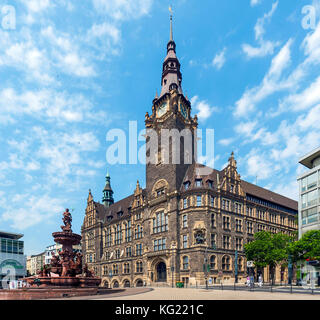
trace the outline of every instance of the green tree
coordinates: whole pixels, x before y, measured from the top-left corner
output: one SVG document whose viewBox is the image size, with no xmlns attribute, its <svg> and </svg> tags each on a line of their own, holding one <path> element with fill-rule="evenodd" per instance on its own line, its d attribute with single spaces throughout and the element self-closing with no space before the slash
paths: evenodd
<svg viewBox="0 0 320 320">
<path fill-rule="evenodd" d="M 290 243 L 289 247 L 289 251 L 291 255 L 294 262 L 304 261 L 308 259 L 320 260 L 320 231 L 318 230 L 314 230 L 307 232 L 302 236 L 300 240 Z"/>
<path fill-rule="evenodd" d="M 259 268 L 263 268 L 269 265 L 272 282 L 274 283 L 274 274 L 276 265 L 286 266 L 288 263 L 289 243 L 293 239 L 289 236 L 281 233 L 275 234 L 269 233 L 271 232 L 262 231 L 254 234 L 254 241 L 249 243 L 244 246 L 247 260 L 254 261 L 255 266 Z"/>
</svg>

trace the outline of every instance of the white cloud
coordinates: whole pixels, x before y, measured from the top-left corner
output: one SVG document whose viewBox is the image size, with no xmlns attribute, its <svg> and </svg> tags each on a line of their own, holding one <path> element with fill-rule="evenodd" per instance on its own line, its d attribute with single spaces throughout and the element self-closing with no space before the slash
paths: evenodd
<svg viewBox="0 0 320 320">
<path fill-rule="evenodd" d="M 5 117 L 12 116 L 12 121 L 18 120 L 18 116 L 28 116 L 46 121 L 56 121 L 60 123 L 85 122 L 94 120 L 99 121 L 106 121 L 106 116 L 104 112 L 95 112 L 91 103 L 82 94 L 76 94 L 70 95 L 65 92 L 57 92 L 53 90 L 45 89 L 37 91 L 30 91 L 30 90 L 19 93 L 13 88 L 5 88 L 0 93 L 0 123 L 1 121 L 1 115 Z"/>
<path fill-rule="evenodd" d="M 154 0 L 134 0 L 136 1 L 128 0 L 93 0 L 93 3 L 97 11 L 110 16 L 116 20 L 123 20 L 136 19 L 148 14 L 150 11 Z"/>
<path fill-rule="evenodd" d="M 49 195 L 46 194 L 42 196 L 34 196 L 29 195 L 25 197 L 24 205 L 20 207 L 18 203 L 7 203 L 6 209 L 2 215 L 0 219 L 5 222 L 11 222 L 10 227 L 14 229 L 20 230 L 24 230 L 38 224 L 48 222 L 48 220 L 52 218 L 57 216 L 57 214 L 63 212 L 64 208 L 63 205 L 64 201 L 60 199 L 56 199 Z M 12 205 L 18 205 L 16 207 Z"/>
<path fill-rule="evenodd" d="M 116 26 L 109 23 L 104 22 L 103 24 L 94 24 L 88 32 L 88 36 L 102 38 L 106 36 L 110 37 L 113 41 L 115 43 L 119 43 L 119 42 L 121 38 L 121 33 L 119 29 Z"/>
<path fill-rule="evenodd" d="M 250 3 L 250 4 L 252 7 L 258 5 L 263 1 L 261 0 L 251 0 Z"/>
<path fill-rule="evenodd" d="M 199 100 L 199 98 L 198 96 L 194 96 L 191 100 L 191 104 L 192 104 L 194 110 L 196 110 L 196 112 L 197 116 L 200 121 L 204 121 L 209 118 L 212 114 L 214 112 L 219 110 L 217 109 L 219 108 L 210 106 L 210 105 L 207 101 L 203 100 Z"/>
<path fill-rule="evenodd" d="M 19 0 L 27 6 L 28 10 L 32 11 L 33 12 L 40 12 L 48 8 L 49 8 L 50 5 L 52 5 L 52 3 L 50 3 L 50 0 Z"/>
<path fill-rule="evenodd" d="M 248 175 L 255 178 L 258 177 L 258 179 L 263 180 L 268 178 L 273 174 L 274 174 L 275 167 L 274 169 L 274 163 L 268 160 L 268 158 L 263 155 L 260 150 L 256 150 L 254 149 L 246 156 L 245 161 Z"/>
<path fill-rule="evenodd" d="M 226 139 L 222 139 L 218 141 L 218 143 L 224 146 L 229 146 L 232 142 L 233 144 L 234 138 L 224 138 Z"/>
<path fill-rule="evenodd" d="M 296 124 L 298 125 L 301 130 L 305 130 L 306 131 L 312 129 L 316 129 L 320 130 L 320 105 L 317 105 L 317 106 L 313 108 L 309 111 L 307 115 L 304 114 L 298 117 Z"/>
<path fill-rule="evenodd" d="M 255 38 L 259 45 L 257 48 L 248 44 L 243 44 L 242 47 L 243 51 L 249 59 L 253 58 L 262 57 L 273 54 L 276 47 L 280 46 L 280 42 L 276 41 L 272 41 L 264 40 L 265 28 L 265 24 L 270 21 L 276 10 L 278 6 L 278 1 L 273 3 L 271 10 L 262 17 L 258 19 L 256 24 L 254 28 L 255 34 Z M 255 5 L 259 3 L 256 1 L 250 3 L 251 5 Z"/>
<path fill-rule="evenodd" d="M 281 76 L 284 70 L 290 65 L 291 61 L 291 52 L 290 48 L 292 44 L 292 39 L 290 39 L 282 48 L 278 54 L 272 59 L 271 65 L 261 84 L 258 86 L 251 89 L 246 90 L 240 100 L 236 102 L 235 116 L 246 116 L 250 113 L 255 110 L 257 104 L 263 100 L 267 97 L 276 92 L 281 90 L 288 89 L 288 82 L 284 81 L 281 81 Z"/>
<path fill-rule="evenodd" d="M 242 47 L 244 53 L 250 58 L 257 58 L 264 57 L 268 55 L 272 55 L 274 53 L 276 46 L 277 48 L 280 44 L 280 42 L 264 41 L 262 41 L 259 47 L 254 47 L 248 44 L 243 44 Z"/>
<path fill-rule="evenodd" d="M 225 52 L 226 54 L 226 48 L 224 48 L 220 53 L 216 54 L 216 55 L 213 60 L 212 62 L 213 66 L 215 66 L 219 71 L 222 68 L 226 61 Z"/>
</svg>

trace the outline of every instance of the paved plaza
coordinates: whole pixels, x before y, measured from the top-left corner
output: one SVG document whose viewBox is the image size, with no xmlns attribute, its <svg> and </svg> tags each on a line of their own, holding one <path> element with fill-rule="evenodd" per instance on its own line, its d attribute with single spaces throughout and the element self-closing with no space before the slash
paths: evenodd
<svg viewBox="0 0 320 320">
<path fill-rule="evenodd" d="M 191 288 L 186 288 L 182 289 L 176 288 L 127 288 L 129 289 L 114 292 L 110 291 L 110 293 L 93 297 L 79 297 L 69 298 L 69 300 L 137 300 L 320 300 L 320 294 L 304 294 L 294 293 L 294 294 L 278 292 L 264 292 L 235 290 L 210 290 Z"/>
</svg>

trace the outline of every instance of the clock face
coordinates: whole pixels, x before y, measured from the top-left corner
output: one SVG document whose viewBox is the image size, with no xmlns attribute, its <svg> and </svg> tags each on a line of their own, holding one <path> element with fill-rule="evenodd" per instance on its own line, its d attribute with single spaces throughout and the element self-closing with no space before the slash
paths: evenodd
<svg viewBox="0 0 320 320">
<path fill-rule="evenodd" d="M 187 114 L 187 109 L 184 104 L 181 104 L 180 106 L 181 112 L 184 118 L 187 118 L 188 112 Z"/>
<path fill-rule="evenodd" d="M 167 109 L 167 103 L 163 102 L 165 103 L 162 103 L 158 108 L 158 112 L 157 110 L 158 117 L 160 117 L 166 113 Z"/>
</svg>

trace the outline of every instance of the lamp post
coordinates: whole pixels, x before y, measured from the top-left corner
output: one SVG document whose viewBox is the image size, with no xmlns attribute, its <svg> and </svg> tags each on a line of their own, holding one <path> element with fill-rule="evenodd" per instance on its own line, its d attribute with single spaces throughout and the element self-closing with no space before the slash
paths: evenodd
<svg viewBox="0 0 320 320">
<path fill-rule="evenodd" d="M 235 283 L 238 283 L 238 252 L 239 251 L 235 250 Z"/>
<path fill-rule="evenodd" d="M 206 289 L 208 289 L 208 277 L 207 262 L 208 261 L 207 256 L 207 251 L 208 247 L 206 247 L 204 257 L 203 272 L 204 270 L 205 279 Z"/>
<path fill-rule="evenodd" d="M 172 289 L 174 286 L 174 266 L 171 266 L 172 281 Z"/>
</svg>

